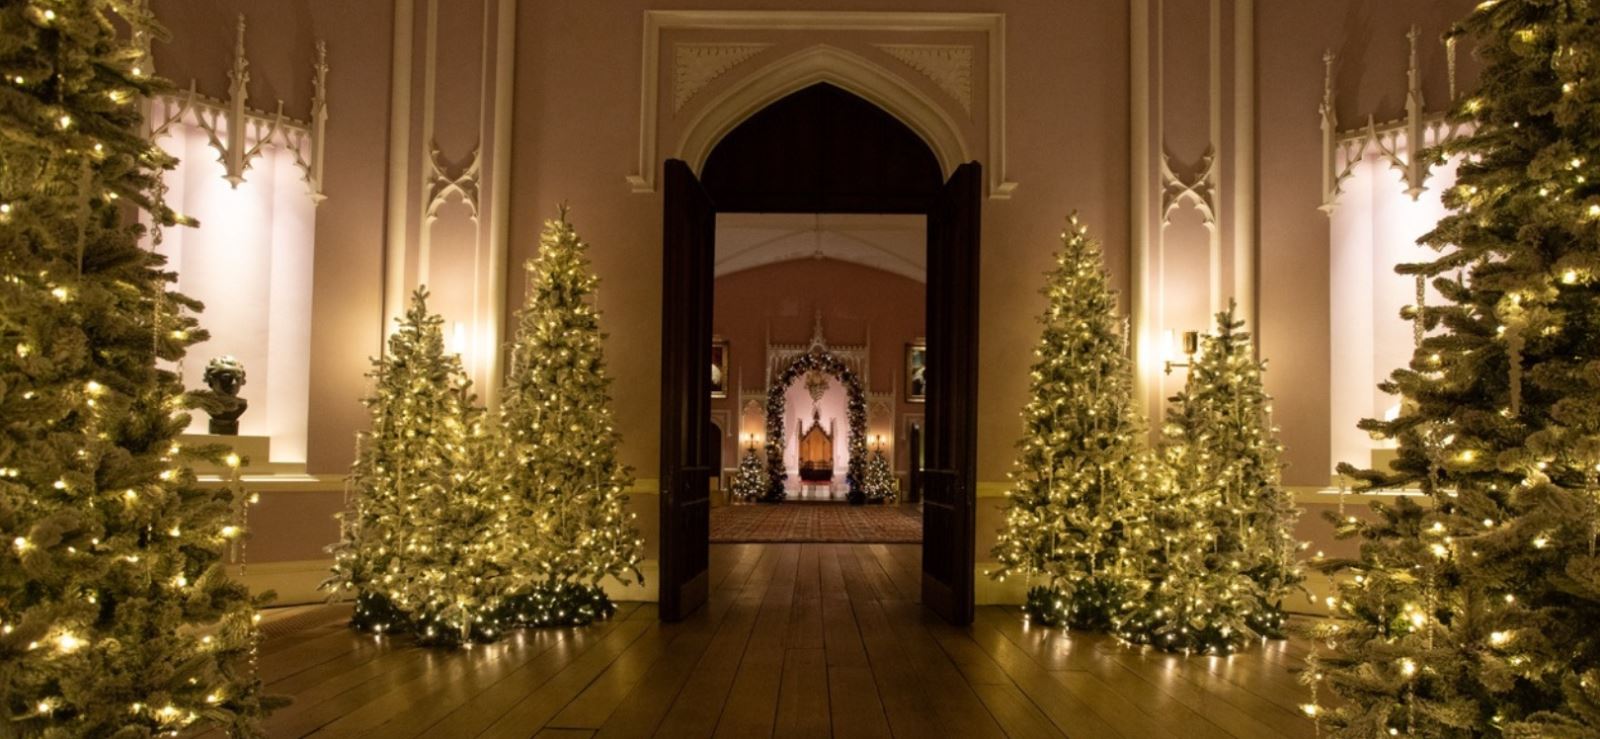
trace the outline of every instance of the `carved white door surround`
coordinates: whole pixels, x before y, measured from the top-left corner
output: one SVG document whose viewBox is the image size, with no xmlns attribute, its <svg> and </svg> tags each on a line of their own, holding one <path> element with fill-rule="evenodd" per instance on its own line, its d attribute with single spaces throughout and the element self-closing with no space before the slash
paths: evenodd
<svg viewBox="0 0 1600 739">
<path fill-rule="evenodd" d="M 720 139 L 752 114 L 787 95 L 819 82 L 830 83 L 874 103 L 907 125 L 929 144 L 947 175 L 963 162 L 977 160 L 984 164 L 991 198 L 1007 198 L 1017 185 L 1007 178 L 1005 132 L 1005 17 L 998 13 L 957 13 L 804 11 L 646 11 L 642 55 L 638 167 L 626 178 L 635 192 L 654 192 L 659 163 L 668 158 L 684 159 L 697 171 Z"/>
</svg>

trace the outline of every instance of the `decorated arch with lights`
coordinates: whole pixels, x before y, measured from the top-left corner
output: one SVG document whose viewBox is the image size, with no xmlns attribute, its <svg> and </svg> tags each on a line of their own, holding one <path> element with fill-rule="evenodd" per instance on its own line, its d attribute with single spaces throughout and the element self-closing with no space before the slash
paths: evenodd
<svg viewBox="0 0 1600 739">
<path fill-rule="evenodd" d="M 768 390 L 766 418 L 767 431 L 766 442 L 768 489 L 762 502 L 781 502 L 786 496 L 784 482 L 787 477 L 783 459 L 785 426 L 784 421 L 786 388 L 800 375 L 814 371 L 832 375 L 844 385 L 847 393 L 847 411 L 849 428 L 847 481 L 849 488 L 847 499 L 852 505 L 867 502 L 862 484 L 865 470 L 867 409 L 866 394 L 860 378 L 840 357 L 816 344 L 811 350 L 796 356 L 774 379 Z"/>
</svg>

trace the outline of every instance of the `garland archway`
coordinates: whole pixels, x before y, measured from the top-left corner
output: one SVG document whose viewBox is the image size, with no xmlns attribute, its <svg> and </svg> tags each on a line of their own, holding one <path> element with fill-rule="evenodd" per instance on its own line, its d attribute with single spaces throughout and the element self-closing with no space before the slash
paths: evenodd
<svg viewBox="0 0 1600 739">
<path fill-rule="evenodd" d="M 865 468 L 867 409 L 866 397 L 861 380 L 843 361 L 831 352 L 815 347 L 810 351 L 796 356 L 778 376 L 768 390 L 766 443 L 768 488 L 762 502 L 778 502 L 785 499 L 784 481 L 787 476 L 783 460 L 785 427 L 784 418 L 786 389 L 799 376 L 814 370 L 834 376 L 844 385 L 848 396 L 847 409 L 849 431 L 847 480 L 849 487 L 847 498 L 851 504 L 865 503 L 865 495 L 862 489 Z"/>
</svg>

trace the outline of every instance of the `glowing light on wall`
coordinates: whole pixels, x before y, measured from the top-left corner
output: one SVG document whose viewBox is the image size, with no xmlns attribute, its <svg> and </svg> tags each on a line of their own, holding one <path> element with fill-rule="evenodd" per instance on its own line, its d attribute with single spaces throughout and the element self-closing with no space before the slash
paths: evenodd
<svg viewBox="0 0 1600 739">
<path fill-rule="evenodd" d="M 1434 251 L 1415 242 L 1448 213 L 1439 196 L 1455 183 L 1456 161 L 1434 168 L 1425 190 L 1416 201 L 1406 193 L 1407 183 L 1394 172 L 1389 162 L 1369 153 L 1354 169 L 1330 221 L 1331 369 L 1331 440 L 1333 461 L 1365 466 L 1371 464 L 1373 451 L 1391 446 L 1356 428 L 1362 418 L 1391 418 L 1398 413 L 1398 399 L 1376 388 L 1394 369 L 1408 365 L 1414 348 L 1413 323 L 1400 317 L 1403 308 L 1416 303 L 1416 278 L 1395 274 L 1395 265 L 1428 259 Z M 1430 285 L 1425 292 L 1428 304 L 1437 304 L 1442 300 Z"/>
<path fill-rule="evenodd" d="M 173 123 L 157 143 L 182 161 L 177 169 L 166 174 L 168 205 L 201 221 L 200 229 L 166 228 L 158 248 L 178 274 L 178 290 L 206 304 L 200 320 L 212 338 L 192 348 L 181 369 L 186 388 L 203 388 L 202 374 L 207 360 L 227 353 L 237 357 L 247 368 L 247 383 L 240 394 L 251 402 L 241 421 L 240 434 L 271 437 L 271 462 L 304 463 L 306 454 L 309 390 L 309 356 L 315 207 L 292 152 L 269 144 L 251 164 L 250 176 L 235 187 L 229 183 L 205 132 L 185 121 Z M 196 413 L 188 432 L 206 433 L 206 414 Z"/>
</svg>

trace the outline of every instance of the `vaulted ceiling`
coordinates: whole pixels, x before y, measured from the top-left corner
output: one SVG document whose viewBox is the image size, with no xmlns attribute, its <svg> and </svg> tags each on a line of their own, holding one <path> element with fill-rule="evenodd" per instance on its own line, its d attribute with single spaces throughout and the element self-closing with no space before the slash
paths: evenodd
<svg viewBox="0 0 1600 739">
<path fill-rule="evenodd" d="M 850 262 L 882 270 L 926 283 L 925 217 L 921 215 L 879 214 L 811 214 L 723 213 L 717 215 L 715 275 L 719 276 L 784 261 L 811 258 L 827 258 Z"/>
</svg>

